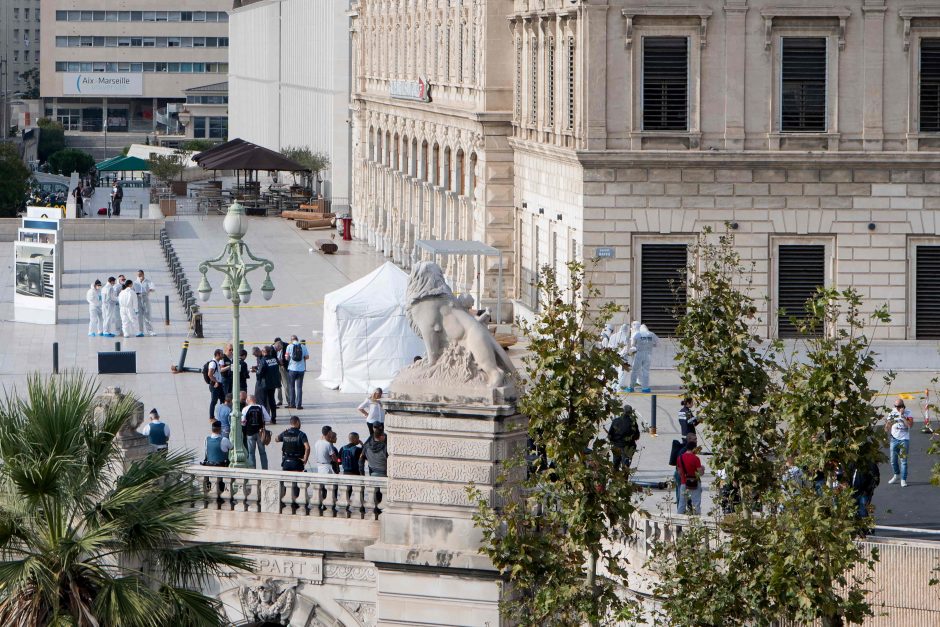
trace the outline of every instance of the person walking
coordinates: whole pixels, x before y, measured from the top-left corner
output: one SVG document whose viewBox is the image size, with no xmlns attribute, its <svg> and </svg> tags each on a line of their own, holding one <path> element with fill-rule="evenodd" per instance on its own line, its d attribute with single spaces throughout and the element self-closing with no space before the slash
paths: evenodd
<svg viewBox="0 0 940 627">
<path fill-rule="evenodd" d="M 152 326 L 151 313 L 151 306 L 150 295 L 155 292 L 155 287 L 153 282 L 148 278 L 146 278 L 143 269 L 137 270 L 137 279 L 136 286 L 139 296 L 139 335 L 156 336 Z"/>
<path fill-rule="evenodd" d="M 375 388 L 372 394 L 358 406 L 358 411 L 366 418 L 368 431 L 369 429 L 370 439 L 374 434 L 374 428 L 376 424 L 384 424 L 385 412 L 381 400 L 384 391 L 380 388 Z"/>
<path fill-rule="evenodd" d="M 218 421 L 213 421 L 210 427 L 211 431 L 210 435 L 206 437 L 204 448 L 204 460 L 201 465 L 210 466 L 225 467 L 229 466 L 229 459 L 228 455 L 233 446 L 229 438 L 223 431 L 223 425 Z"/>
<path fill-rule="evenodd" d="M 112 188 L 111 195 L 111 201 L 112 209 L 111 214 L 114 216 L 119 216 L 121 211 L 121 205 L 123 198 L 123 191 L 121 183 L 117 181 L 115 181 Z"/>
<path fill-rule="evenodd" d="M 339 453 L 342 470 L 343 475 L 361 475 L 359 465 L 363 449 L 358 432 L 351 432 L 348 437 L 348 443 L 341 448 Z"/>
<path fill-rule="evenodd" d="M 858 507 L 858 511 L 857 515 L 860 520 L 870 516 L 869 506 L 871 504 L 874 492 L 880 483 L 880 471 L 877 463 L 870 461 L 860 463 L 854 467 L 848 477 L 854 497 Z"/>
<path fill-rule="evenodd" d="M 121 291 L 118 299 L 120 308 L 121 326 L 123 335 L 126 338 L 139 334 L 135 333 L 135 328 L 138 311 L 138 302 L 137 295 L 133 288 L 133 281 L 126 280 Z"/>
<path fill-rule="evenodd" d="M 285 351 L 287 358 L 288 390 L 288 404 L 299 410 L 303 410 L 303 382 L 306 369 L 306 363 L 309 358 L 309 353 L 307 347 L 301 343 L 296 335 L 291 335 L 291 342 L 288 346 Z"/>
<path fill-rule="evenodd" d="M 229 437 L 231 428 L 231 419 L 233 396 L 231 392 L 225 394 L 224 401 L 215 406 L 215 419 L 209 422 L 219 422 L 221 425 L 222 433 L 225 437 Z"/>
<path fill-rule="evenodd" d="M 148 438 L 151 454 L 159 453 L 166 454 L 168 447 L 168 441 L 170 437 L 170 427 L 161 421 L 158 411 L 155 408 L 150 411 L 149 416 L 150 422 L 142 429 L 142 434 Z"/>
<path fill-rule="evenodd" d="M 677 467 L 680 482 L 679 499 L 677 508 L 678 514 L 685 514 L 688 509 L 689 501 L 691 501 L 691 514 L 700 514 L 702 493 L 701 478 L 704 471 L 704 467 L 696 453 L 699 449 L 697 443 L 693 445 L 691 437 L 688 441 L 690 445 L 687 450 L 677 457 Z"/>
<path fill-rule="evenodd" d="M 901 487 L 907 487 L 908 467 L 908 461 L 910 446 L 910 431 L 914 421 L 911 411 L 907 409 L 903 400 L 899 398 L 895 403 L 894 409 L 889 415 L 884 428 L 890 435 L 890 461 L 894 475 L 887 483 L 896 484 L 900 478 Z"/>
<path fill-rule="evenodd" d="M 365 466 L 368 462 L 369 470 L 369 476 L 378 476 L 383 477 L 387 476 L 387 461 L 388 457 L 387 442 L 387 436 L 385 435 L 383 423 L 374 423 L 373 432 L 363 445 L 363 453 L 359 463 L 360 474 L 365 474 Z"/>
<path fill-rule="evenodd" d="M 289 422 L 290 428 L 278 435 L 275 440 L 282 443 L 282 461 L 281 466 L 283 470 L 290 471 L 303 472 L 310 455 L 311 448 L 306 434 L 300 429 L 301 423 L 298 416 L 291 416 Z"/>
<path fill-rule="evenodd" d="M 93 337 L 99 335 L 103 335 L 102 330 L 102 284 L 100 280 L 96 280 L 86 293 L 86 298 L 89 308 L 89 318 L 88 335 Z"/>
<path fill-rule="evenodd" d="M 265 386 L 265 404 L 271 417 L 271 424 L 276 424 L 277 407 L 275 395 L 277 390 L 281 385 L 281 380 L 279 368 L 277 360 L 273 346 L 264 346 L 263 351 Z"/>
<path fill-rule="evenodd" d="M 314 444 L 314 462 L 316 465 L 316 472 L 323 474 L 333 474 L 332 461 L 332 453 L 333 447 L 330 441 L 329 434 L 333 431 L 329 425 L 324 425 L 321 429 L 321 438 Z"/>
<path fill-rule="evenodd" d="M 258 403 L 256 397 L 248 396 L 246 405 L 242 412 L 241 420 L 244 443 L 247 453 L 247 463 L 249 468 L 256 468 L 256 451 L 262 470 L 268 470 L 268 462 L 265 445 L 263 441 L 265 426 L 270 420 L 266 409 Z"/>
<path fill-rule="evenodd" d="M 204 380 L 209 387 L 210 393 L 209 420 L 215 420 L 215 409 L 217 404 L 223 402 L 225 397 L 220 361 L 223 353 L 221 349 L 216 349 L 212 358 L 204 365 L 203 370 Z"/>
<path fill-rule="evenodd" d="M 83 184 L 80 180 L 75 188 L 72 192 L 72 195 L 75 200 L 75 214 L 76 218 L 84 217 L 86 215 L 83 208 L 84 194 Z"/>
<path fill-rule="evenodd" d="M 614 418 L 608 431 L 608 438 L 610 442 L 614 469 L 618 471 L 622 468 L 629 469 L 632 462 L 632 458 L 636 451 L 640 433 L 635 411 L 630 404 L 625 404 L 620 415 Z"/>
</svg>

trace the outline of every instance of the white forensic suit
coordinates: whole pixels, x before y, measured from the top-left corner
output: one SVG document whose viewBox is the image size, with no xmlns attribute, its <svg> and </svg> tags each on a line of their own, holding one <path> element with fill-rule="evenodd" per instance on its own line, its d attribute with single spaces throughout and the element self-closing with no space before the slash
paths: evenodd
<svg viewBox="0 0 940 627">
<path fill-rule="evenodd" d="M 627 354 L 626 352 L 629 348 L 629 344 L 630 336 L 628 326 L 623 323 L 618 330 L 610 335 L 607 342 L 607 346 L 617 351 L 620 356 L 623 364 L 627 364 Z M 628 385 L 628 369 L 618 366 L 617 370 L 618 378 L 618 386 L 625 387 Z"/>
<path fill-rule="evenodd" d="M 136 334 L 135 326 L 138 313 L 138 302 L 137 295 L 133 287 L 128 287 L 121 291 L 119 298 L 120 316 L 123 333 L 124 337 L 130 337 Z"/>
<path fill-rule="evenodd" d="M 632 334 L 630 342 L 631 351 L 635 353 L 633 368 L 630 379 L 630 389 L 636 384 L 640 385 L 642 392 L 650 392 L 649 381 L 649 374 L 653 349 L 658 345 L 659 338 L 643 324 Z"/>
<path fill-rule="evenodd" d="M 112 285 L 106 282 L 102 287 L 99 295 L 101 303 L 102 323 L 102 335 L 113 334 L 115 326 L 114 317 L 114 309 L 112 305 Z"/>
<path fill-rule="evenodd" d="M 112 325 L 109 332 L 115 335 L 121 334 L 122 321 L 121 321 L 119 297 L 122 291 L 122 286 L 117 282 L 112 286 L 110 286 L 110 291 L 111 323 Z"/>
<path fill-rule="evenodd" d="M 155 291 L 154 283 L 150 279 L 145 277 L 141 280 L 136 281 L 134 286 L 139 298 L 138 327 L 139 333 L 151 336 L 155 335 L 152 327 L 150 294 Z"/>
<path fill-rule="evenodd" d="M 100 288 L 96 288 L 92 283 L 90 288 L 86 294 L 86 298 L 89 308 L 89 320 L 88 335 L 91 336 L 102 334 L 102 292 Z"/>
</svg>

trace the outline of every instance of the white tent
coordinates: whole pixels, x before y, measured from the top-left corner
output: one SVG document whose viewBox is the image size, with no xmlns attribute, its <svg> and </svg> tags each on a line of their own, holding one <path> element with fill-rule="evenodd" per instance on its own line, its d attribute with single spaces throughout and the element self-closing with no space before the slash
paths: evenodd
<svg viewBox="0 0 940 627">
<path fill-rule="evenodd" d="M 325 296 L 321 370 L 320 382 L 328 388 L 357 393 L 369 392 L 376 387 L 386 388 L 401 368 L 412 363 L 415 356 L 424 354 L 424 343 L 412 330 L 406 318 L 404 304 L 409 275 L 390 262 L 386 263 L 364 277 Z"/>
</svg>

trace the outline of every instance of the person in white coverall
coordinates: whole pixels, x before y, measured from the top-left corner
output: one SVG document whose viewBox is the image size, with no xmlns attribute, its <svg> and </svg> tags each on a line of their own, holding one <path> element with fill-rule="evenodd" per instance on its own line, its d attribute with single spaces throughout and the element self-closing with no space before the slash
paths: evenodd
<svg viewBox="0 0 940 627">
<path fill-rule="evenodd" d="M 138 335 L 145 335 L 154 336 L 155 334 L 152 327 L 150 294 L 154 292 L 155 288 L 153 283 L 150 279 L 146 278 L 143 270 L 138 270 L 137 275 L 137 281 L 135 285 L 139 298 L 139 308 Z"/>
<path fill-rule="evenodd" d="M 629 340 L 630 338 L 628 326 L 624 323 L 619 329 L 611 334 L 607 342 L 607 346 L 617 351 L 624 363 L 627 363 L 626 352 L 629 348 Z M 618 376 L 618 386 L 625 387 L 628 382 L 628 369 L 619 366 L 617 370 Z"/>
<path fill-rule="evenodd" d="M 89 321 L 88 336 L 96 336 L 102 333 L 102 298 L 101 287 L 102 285 L 100 280 L 96 280 L 90 287 L 86 294 L 86 298 L 89 308 Z"/>
<path fill-rule="evenodd" d="M 652 351 L 658 344 L 658 337 L 648 329 L 646 325 L 633 322 L 634 330 L 630 340 L 630 351 L 635 354 L 633 366 L 630 378 L 630 384 L 627 389 L 632 392 L 636 384 L 640 385 L 642 392 L 647 393 L 651 391 L 649 384 L 649 375 Z"/>
<path fill-rule="evenodd" d="M 123 334 L 125 338 L 135 335 L 135 327 L 138 311 L 138 302 L 137 295 L 133 287 L 133 282 L 127 279 L 119 297 L 120 315 Z"/>
<path fill-rule="evenodd" d="M 116 296 L 113 289 L 116 287 L 114 276 L 108 278 L 108 282 L 102 288 L 100 294 L 102 309 L 102 336 L 113 337 L 115 333 L 115 329 L 118 321 L 115 320 L 116 308 Z"/>
</svg>

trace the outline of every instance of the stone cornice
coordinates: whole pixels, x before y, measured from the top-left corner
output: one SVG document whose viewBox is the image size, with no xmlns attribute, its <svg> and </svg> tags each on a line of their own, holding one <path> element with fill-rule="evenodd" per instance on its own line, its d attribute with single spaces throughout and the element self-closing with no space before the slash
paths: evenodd
<svg viewBox="0 0 940 627">
<path fill-rule="evenodd" d="M 873 168 L 884 167 L 940 169 L 940 154 L 932 152 L 790 152 L 753 151 L 737 152 L 707 151 L 621 151 L 614 150 L 591 151 L 580 150 L 575 152 L 576 159 L 585 166 L 600 167 L 710 167 L 723 168 L 795 166 L 811 168 L 826 167 L 848 167 Z"/>
<path fill-rule="evenodd" d="M 510 123 L 512 119 L 512 111 L 492 111 L 484 112 L 463 110 L 449 107 L 437 106 L 433 103 L 424 103 L 393 99 L 366 93 L 360 93 L 356 95 L 356 100 L 366 103 L 379 105 L 390 108 L 390 113 L 392 109 L 409 111 L 436 117 L 440 116 L 444 117 L 459 118 L 481 123 Z"/>
</svg>

